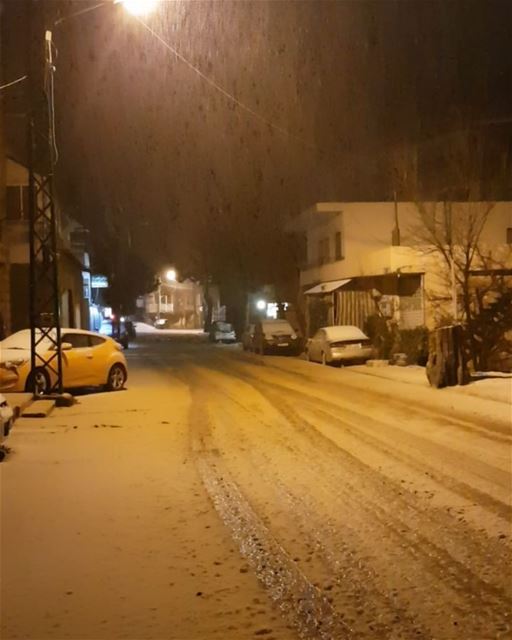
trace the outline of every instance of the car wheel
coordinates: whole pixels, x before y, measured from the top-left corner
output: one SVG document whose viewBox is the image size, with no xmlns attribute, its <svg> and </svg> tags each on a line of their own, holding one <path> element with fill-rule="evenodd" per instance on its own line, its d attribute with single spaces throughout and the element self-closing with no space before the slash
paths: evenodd
<svg viewBox="0 0 512 640">
<path fill-rule="evenodd" d="M 119 364 L 114 364 L 111 368 L 109 372 L 106 386 L 109 391 L 117 391 L 122 390 L 124 386 L 127 378 L 126 370 L 123 366 Z"/>
<path fill-rule="evenodd" d="M 49 394 L 51 390 L 49 377 L 47 373 L 44 369 L 38 368 L 31 372 L 28 377 L 25 388 L 27 392 L 31 392 L 37 395 L 44 395 Z"/>
</svg>

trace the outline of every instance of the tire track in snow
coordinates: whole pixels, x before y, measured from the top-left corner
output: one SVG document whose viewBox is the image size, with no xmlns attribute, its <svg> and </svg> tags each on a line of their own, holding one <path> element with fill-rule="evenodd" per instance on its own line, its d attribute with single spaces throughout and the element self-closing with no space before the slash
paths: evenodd
<svg viewBox="0 0 512 640">
<path fill-rule="evenodd" d="M 426 472 L 441 485 L 456 493 L 470 502 L 480 504 L 508 522 L 512 517 L 512 506 L 503 502 L 464 482 L 442 472 L 426 462 L 416 463 L 408 456 L 402 456 L 401 461 L 414 468 Z M 268 395 L 279 388 L 283 393 L 295 397 L 300 402 L 308 398 L 312 404 L 320 401 L 314 395 L 298 391 L 277 383 L 269 383 L 248 374 L 241 374 L 248 382 L 262 393 L 280 411 L 282 406 L 275 396 L 271 399 Z M 380 425 L 376 420 L 352 409 L 340 406 L 322 399 L 322 404 L 337 412 L 342 412 L 354 416 L 357 420 Z M 338 422 L 347 426 L 355 426 L 351 423 L 337 418 Z M 396 457 L 399 455 L 396 451 L 392 452 L 387 448 L 387 453 Z M 367 434 L 365 437 L 373 439 L 374 444 L 378 443 L 377 439 Z M 362 433 L 358 432 L 356 437 L 363 439 Z M 310 428 L 316 430 L 313 424 L 308 423 Z M 385 429 L 390 428 L 386 423 L 382 423 Z"/>
<path fill-rule="evenodd" d="M 430 640 L 432 636 L 429 630 L 413 619 L 406 603 L 402 602 L 398 590 L 391 594 L 377 587 L 376 574 L 363 557 L 349 541 L 354 539 L 354 532 L 318 514 L 317 506 L 306 499 L 307 492 L 301 486 L 300 497 L 293 493 L 280 476 L 274 460 L 258 450 L 242 431 L 237 431 L 236 436 L 239 446 L 245 445 L 242 449 L 245 461 L 251 461 L 254 470 L 249 473 L 258 473 L 258 487 L 265 482 L 260 498 L 255 498 L 258 512 L 263 513 L 274 528 L 274 535 L 289 552 L 297 545 L 297 536 L 301 543 L 298 555 L 306 557 L 308 574 L 320 572 L 312 565 L 311 560 L 321 563 L 327 572 L 328 591 L 337 610 L 342 611 L 345 619 L 365 638 L 394 639 L 409 640 L 413 638 L 420 640 Z M 226 406 L 214 407 L 213 414 L 224 424 L 234 421 Z M 281 524 L 276 530 L 276 522 L 282 519 L 283 505 L 286 509 L 287 525 Z M 271 508 L 265 498 L 271 493 L 276 498 Z M 296 491 L 300 485 L 293 484 Z"/>
<path fill-rule="evenodd" d="M 238 375 L 242 372 L 252 378 L 265 382 L 260 376 L 265 373 L 265 369 L 306 383 L 309 388 L 318 388 L 322 383 L 322 390 L 331 389 L 339 394 L 341 386 L 353 394 L 362 396 L 367 395 L 387 406 L 409 413 L 411 409 L 410 400 L 403 400 L 398 397 L 389 395 L 370 386 L 363 389 L 357 385 L 351 384 L 350 379 L 342 378 L 338 381 L 320 382 L 315 375 L 292 370 L 282 367 L 268 361 L 256 362 L 235 357 L 231 354 L 231 364 L 236 364 L 231 371 L 232 375 L 234 368 Z M 433 420 L 442 420 L 447 425 L 456 427 L 468 433 L 472 433 L 500 443 L 512 443 L 512 434 L 509 422 L 504 425 L 501 421 L 482 424 L 481 420 L 470 415 L 462 418 L 458 415 L 454 415 L 454 410 L 450 408 L 441 411 L 431 407 L 414 404 L 414 413 Z M 386 380 L 356 370 L 353 375 L 381 380 Z M 225 368 L 225 359 L 218 358 L 218 363 Z M 249 373 L 246 368 L 252 364 L 254 365 L 253 372 Z M 280 382 L 280 386 L 287 390 L 294 390 Z M 256 371 L 261 374 L 256 377 Z"/>
<path fill-rule="evenodd" d="M 330 492 L 335 501 L 349 505 L 354 513 L 367 514 L 363 520 L 380 525 L 383 531 L 387 531 L 392 541 L 391 549 L 397 563 L 403 562 L 403 551 L 413 560 L 429 568 L 429 572 L 436 576 L 440 584 L 446 585 L 466 601 L 465 612 L 456 623 L 462 629 L 466 625 L 468 634 L 475 633 L 479 639 L 499 637 L 499 630 L 510 629 L 510 614 L 512 603 L 509 596 L 501 589 L 478 577 L 474 572 L 444 549 L 421 533 L 428 527 L 428 522 L 418 523 L 413 529 L 407 521 L 407 512 L 403 512 L 406 518 L 401 516 L 403 509 L 398 509 L 400 500 L 393 499 L 392 491 L 386 496 L 386 484 L 382 476 L 339 447 L 331 440 L 316 430 L 315 425 L 305 420 L 280 396 L 266 390 L 264 394 L 281 413 L 296 427 L 309 437 L 314 446 L 319 445 L 323 453 L 335 463 L 335 468 L 348 462 L 354 469 L 346 476 L 365 480 L 377 475 L 373 487 L 349 480 L 342 485 L 331 482 L 332 474 L 320 458 L 318 478 L 330 485 Z M 394 501 L 393 510 L 387 511 L 384 505 L 389 505 L 389 497 Z M 381 496 L 379 501 L 368 499 L 373 492 Z M 468 620 L 474 617 L 473 626 L 467 626 Z M 496 635 L 489 635 L 492 627 L 496 628 Z M 475 607 L 479 613 L 475 617 Z"/>
<path fill-rule="evenodd" d="M 232 536 L 257 576 L 281 611 L 296 628 L 301 638 L 309 640 L 357 640 L 358 636 L 335 611 L 323 593 L 309 581 L 275 539 L 256 513 L 222 464 L 218 452 L 212 445 L 206 406 L 208 398 L 201 396 L 195 384 L 192 388 L 192 405 L 189 419 L 191 451 L 204 486 L 221 519 L 231 531 Z"/>
<path fill-rule="evenodd" d="M 473 601 L 470 609 L 465 612 L 469 618 L 475 604 L 479 610 L 488 614 L 481 615 L 492 627 L 495 623 L 499 629 L 507 628 L 508 622 L 507 616 L 502 615 L 502 604 L 507 601 L 502 592 L 479 578 L 442 548 L 418 533 L 417 528 L 413 529 L 405 522 L 382 508 L 381 504 L 386 504 L 389 497 L 385 492 L 380 502 L 368 501 L 368 492 L 364 493 L 353 483 L 340 490 L 340 486 L 330 486 L 329 491 L 337 500 L 350 505 L 354 512 L 365 512 L 367 521 L 373 521 L 391 536 L 391 542 L 395 549 L 405 549 L 412 561 L 427 565 L 431 573 L 436 576 L 440 584 L 449 584 L 450 588 L 464 599 Z M 332 462 L 345 464 L 349 461 L 358 463 L 353 471 L 359 478 L 376 473 L 346 452 L 340 449 L 335 443 L 316 431 L 315 426 L 304 420 L 293 411 L 282 397 L 273 395 L 272 402 L 294 428 L 310 438 L 313 445 L 321 450 Z M 453 637 L 472 637 L 459 635 L 465 627 L 470 634 L 477 633 L 479 638 L 490 637 L 483 621 L 482 625 L 476 621 L 468 626 L 467 619 L 463 622 L 453 621 L 459 626 L 458 635 Z M 331 475 L 324 463 L 319 465 L 317 477 L 324 479 Z M 237 404 L 252 414 L 244 405 L 231 398 Z M 383 478 L 379 473 L 376 481 L 383 483 Z M 395 553 L 397 562 L 401 562 L 401 555 Z M 396 507 L 395 499 L 392 507 Z M 275 385 L 272 386 L 275 395 Z"/>
</svg>

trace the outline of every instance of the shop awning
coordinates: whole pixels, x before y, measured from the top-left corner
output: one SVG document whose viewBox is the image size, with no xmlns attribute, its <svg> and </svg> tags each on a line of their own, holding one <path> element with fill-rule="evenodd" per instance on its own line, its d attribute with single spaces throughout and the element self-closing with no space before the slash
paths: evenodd
<svg viewBox="0 0 512 640">
<path fill-rule="evenodd" d="M 351 281 L 351 279 L 342 279 L 344 280 L 339 280 L 321 283 L 305 291 L 304 294 L 307 295 L 322 294 L 329 293 L 333 291 L 342 287 Z"/>
</svg>

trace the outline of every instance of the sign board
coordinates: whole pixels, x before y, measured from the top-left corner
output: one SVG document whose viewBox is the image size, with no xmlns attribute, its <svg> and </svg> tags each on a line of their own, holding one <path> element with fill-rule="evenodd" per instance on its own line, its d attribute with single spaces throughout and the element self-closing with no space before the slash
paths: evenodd
<svg viewBox="0 0 512 640">
<path fill-rule="evenodd" d="M 108 280 L 107 276 L 98 274 L 99 275 L 92 275 L 91 280 L 91 287 L 94 288 L 99 289 L 108 288 L 109 286 Z"/>
</svg>

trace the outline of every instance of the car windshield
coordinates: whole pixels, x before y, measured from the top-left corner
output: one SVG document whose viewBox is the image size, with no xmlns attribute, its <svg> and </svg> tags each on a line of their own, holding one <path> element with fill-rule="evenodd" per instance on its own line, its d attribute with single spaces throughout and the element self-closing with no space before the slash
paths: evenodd
<svg viewBox="0 0 512 640">
<path fill-rule="evenodd" d="M 225 332 L 231 332 L 233 329 L 232 325 L 228 323 L 222 322 L 218 322 L 216 326 L 216 330 L 218 331 Z"/>
</svg>

